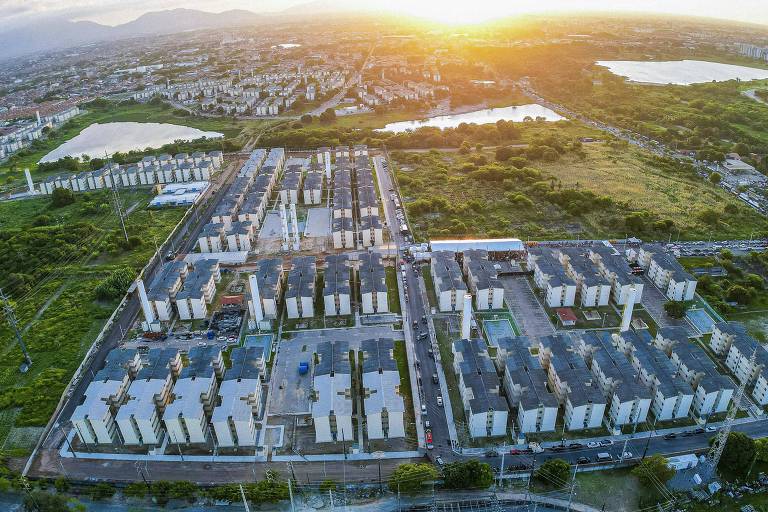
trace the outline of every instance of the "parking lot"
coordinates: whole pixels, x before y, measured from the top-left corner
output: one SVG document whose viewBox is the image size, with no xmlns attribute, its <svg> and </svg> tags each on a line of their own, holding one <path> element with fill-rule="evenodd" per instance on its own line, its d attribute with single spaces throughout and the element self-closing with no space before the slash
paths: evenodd
<svg viewBox="0 0 768 512">
<path fill-rule="evenodd" d="M 346 341 L 352 350 L 358 349 L 363 340 L 378 338 L 403 339 L 402 331 L 394 330 L 388 326 L 362 326 L 351 329 L 328 329 L 304 331 L 292 333 L 291 339 L 280 340 L 277 357 L 272 373 L 272 386 L 269 410 L 270 415 L 298 415 L 310 413 L 311 372 L 301 375 L 298 370 L 299 362 L 312 362 L 314 353 L 318 344 L 329 341 Z"/>
<path fill-rule="evenodd" d="M 531 336 L 546 336 L 555 332 L 545 310 L 536 297 L 526 278 L 522 276 L 501 276 L 501 281 L 505 291 L 504 296 L 506 304 L 512 313 L 522 335 Z"/>
</svg>

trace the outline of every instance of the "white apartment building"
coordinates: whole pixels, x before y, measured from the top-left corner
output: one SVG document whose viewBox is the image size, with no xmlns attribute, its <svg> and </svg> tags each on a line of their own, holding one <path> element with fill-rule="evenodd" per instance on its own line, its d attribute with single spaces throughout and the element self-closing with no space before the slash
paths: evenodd
<svg viewBox="0 0 768 512">
<path fill-rule="evenodd" d="M 347 259 L 346 255 L 330 255 L 326 257 L 326 269 L 324 275 L 324 286 L 323 290 L 324 308 L 324 314 L 327 316 L 340 316 L 352 314 L 351 305 L 350 269 L 347 265 Z"/>
<path fill-rule="evenodd" d="M 564 414 L 565 428 L 570 431 L 595 428 L 599 428 L 602 424 L 607 405 L 607 401 L 601 391 L 599 386 L 590 372 L 584 360 L 575 348 L 575 343 L 569 334 L 558 334 L 539 338 L 538 343 L 538 356 L 541 366 L 547 373 L 548 383 L 558 400 L 564 407 Z"/>
<path fill-rule="evenodd" d="M 597 267 L 599 274 L 603 276 L 610 284 L 611 288 L 611 296 L 615 304 L 622 306 L 626 304 L 631 289 L 635 287 L 635 303 L 641 302 L 644 282 L 642 278 L 632 273 L 632 269 L 625 258 L 612 247 L 595 245 L 589 248 L 588 253 L 590 259 Z"/>
<path fill-rule="evenodd" d="M 693 276 L 686 272 L 673 255 L 665 252 L 660 246 L 652 245 L 645 245 L 639 249 L 637 257 L 638 264 L 647 270 L 647 274 L 657 287 L 664 292 L 668 299 L 675 301 L 689 301 L 694 299 L 697 281 Z"/>
<path fill-rule="evenodd" d="M 177 292 L 181 289 L 183 281 L 186 277 L 189 269 L 188 264 L 184 261 L 171 261 L 164 264 L 150 284 L 150 288 L 147 292 L 147 297 L 154 314 L 155 318 L 161 321 L 170 321 L 173 315 L 172 301 L 175 301 Z"/>
<path fill-rule="evenodd" d="M 476 249 L 462 252 L 462 260 L 463 270 L 466 276 L 469 289 L 473 295 L 476 310 L 485 310 L 500 309 L 504 308 L 504 289 L 498 277 L 497 272 L 493 265 L 489 260 L 487 251 Z"/>
<path fill-rule="evenodd" d="M 117 440 L 117 425 L 115 421 L 115 415 L 121 405 L 132 378 L 136 375 L 141 364 L 140 356 L 136 350 L 113 349 L 108 355 L 103 369 L 96 373 L 92 381 L 87 387 L 83 403 L 77 406 L 72 414 L 71 419 L 78 437 L 85 445 L 92 444 L 114 444 Z"/>
<path fill-rule="evenodd" d="M 263 347 L 239 347 L 232 350 L 231 355 L 231 367 L 226 371 L 218 392 L 219 402 L 215 408 L 211 420 L 219 448 L 246 447 L 254 447 L 257 442 L 257 433 L 255 418 L 261 414 L 262 386 L 261 362 L 263 358 Z"/>
<path fill-rule="evenodd" d="M 293 257 L 292 268 L 288 273 L 286 293 L 285 296 L 287 317 L 290 319 L 303 318 L 310 318 L 314 316 L 314 306 L 316 271 L 316 258 L 313 256 Z"/>
<path fill-rule="evenodd" d="M 128 389 L 123 403 L 120 407 L 116 416 L 117 425 L 124 444 L 135 446 L 156 446 L 162 443 L 163 437 L 161 417 L 166 405 L 169 400 L 174 378 L 178 376 L 181 370 L 182 362 L 178 349 L 172 348 L 166 349 L 151 349 L 148 354 L 147 363 L 143 365 Z"/>
<path fill-rule="evenodd" d="M 313 396 L 313 401 L 311 405 L 311 413 L 314 426 L 316 443 L 351 441 L 355 438 L 352 423 L 353 404 L 352 396 L 351 366 L 349 360 L 349 345 L 343 342 L 322 342 L 317 347 L 317 353 L 318 363 L 314 365 L 312 382 Z"/>
<path fill-rule="evenodd" d="M 379 255 L 375 253 L 361 253 L 360 258 L 359 276 L 361 308 L 363 314 L 377 314 L 389 312 L 388 293 L 386 281 L 386 274 Z"/>
<path fill-rule="evenodd" d="M 467 287 L 463 281 L 461 269 L 455 259 L 454 253 L 447 251 L 433 251 L 430 265 L 430 269 L 436 294 L 438 301 L 438 309 L 442 312 L 460 311 L 463 306 L 463 297 L 467 292 Z"/>
<path fill-rule="evenodd" d="M 542 368 L 537 358 L 530 353 L 531 342 L 525 335 L 520 337 L 504 338 L 499 341 L 496 358 L 497 367 L 503 372 L 503 386 L 510 406 L 518 408 L 516 423 L 516 427 L 521 434 L 540 432 L 554 432 L 558 411 L 558 401 L 555 395 L 547 389 L 547 374 Z"/>
<path fill-rule="evenodd" d="M 394 343 L 392 339 L 382 339 L 365 340 L 360 344 L 363 355 L 362 380 L 363 394 L 363 401 L 366 418 L 367 434 L 369 439 L 405 438 L 405 422 L 404 418 L 405 406 L 404 400 L 400 393 L 400 376 L 394 356 Z"/>
<path fill-rule="evenodd" d="M 204 226 L 199 235 L 198 240 L 199 249 L 201 253 L 216 253 L 224 251 L 223 245 L 225 240 L 224 234 L 225 232 L 225 227 L 223 223 L 209 223 Z"/>
<path fill-rule="evenodd" d="M 534 281 L 538 289 L 543 290 L 545 297 L 545 303 L 552 308 L 574 306 L 577 289 L 576 282 L 568 276 L 554 251 L 546 248 L 529 248 L 527 259 L 528 270 L 533 270 Z"/>
<path fill-rule="evenodd" d="M 218 260 L 212 259 L 206 259 L 196 261 L 193 269 L 188 273 L 181 289 L 176 293 L 175 302 L 180 320 L 204 319 L 207 317 L 207 305 L 213 302 L 216 291 L 216 284 L 221 278 Z"/>
<path fill-rule="evenodd" d="M 163 421 L 171 444 L 202 444 L 207 442 L 209 418 L 216 401 L 217 381 L 224 373 L 224 363 L 220 347 L 193 347 L 189 352 L 190 365 L 183 369 L 173 389 L 170 403 L 167 406 L 163 416 Z"/>
<path fill-rule="evenodd" d="M 506 429 L 509 412 L 509 407 L 505 399 L 501 397 L 501 383 L 493 363 L 487 352 L 485 341 L 481 339 L 455 341 L 452 345 L 452 350 L 454 358 L 453 367 L 458 379 L 459 389 L 467 420 L 469 435 L 473 438 L 494 437 L 506 435 Z"/>
</svg>

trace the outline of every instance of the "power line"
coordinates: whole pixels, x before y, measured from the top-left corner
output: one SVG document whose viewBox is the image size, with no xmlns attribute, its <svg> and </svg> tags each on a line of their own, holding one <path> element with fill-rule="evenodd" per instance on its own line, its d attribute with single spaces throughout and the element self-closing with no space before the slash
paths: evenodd
<svg viewBox="0 0 768 512">
<path fill-rule="evenodd" d="M 28 352 L 26 345 L 23 340 L 13 308 L 10 302 L 0 288 L 0 301 L 2 301 L 4 314 L 15 333 L 16 338 L 23 353 L 26 365 L 28 367 L 32 365 L 32 360 Z"/>
</svg>

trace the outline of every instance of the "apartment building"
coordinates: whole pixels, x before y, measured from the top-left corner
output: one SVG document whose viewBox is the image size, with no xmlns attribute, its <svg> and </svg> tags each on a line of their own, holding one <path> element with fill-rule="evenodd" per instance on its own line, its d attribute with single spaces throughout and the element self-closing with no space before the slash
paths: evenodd
<svg viewBox="0 0 768 512">
<path fill-rule="evenodd" d="M 214 409 L 211 420 L 219 448 L 252 447 L 257 444 L 257 432 L 255 420 L 261 413 L 262 389 L 262 375 L 263 347 L 239 347 L 233 349 L 230 355 L 231 365 L 226 371 L 218 391 L 218 403 Z"/>
<path fill-rule="evenodd" d="M 171 261 L 165 263 L 153 279 L 147 292 L 147 297 L 154 314 L 155 318 L 161 321 L 170 321 L 173 315 L 173 310 L 172 303 L 175 301 L 177 292 L 181 289 L 183 281 L 187 276 L 189 269 L 188 264 L 184 261 Z"/>
<path fill-rule="evenodd" d="M 762 345 L 749 335 L 744 325 L 732 322 L 719 322 L 714 325 L 713 332 L 710 342 L 711 349 L 719 355 L 725 354 L 725 364 L 734 374 L 739 383 L 746 382 L 748 387 L 754 384 L 751 395 L 759 405 L 768 405 L 768 353 Z"/>
<path fill-rule="evenodd" d="M 608 403 L 594 377 L 590 372 L 584 360 L 575 347 L 575 343 L 569 334 L 564 333 L 538 338 L 538 358 L 543 370 L 547 372 L 549 387 L 553 391 L 559 402 L 564 408 L 564 415 L 565 428 L 570 431 L 595 428 L 599 428 L 602 424 Z"/>
<path fill-rule="evenodd" d="M 461 270 L 455 258 L 455 253 L 448 251 L 433 251 L 430 265 L 430 269 L 436 294 L 438 301 L 438 309 L 442 312 L 460 311 L 463 305 L 463 297 L 467 292 L 467 287 L 463 280 Z"/>
<path fill-rule="evenodd" d="M 169 400 L 174 380 L 179 376 L 182 368 L 182 361 L 178 349 L 171 348 L 149 350 L 146 362 L 142 362 L 142 366 L 128 389 L 123 402 L 117 413 L 116 418 L 117 425 L 124 444 L 135 446 L 157 446 L 163 442 L 162 415 Z"/>
<path fill-rule="evenodd" d="M 456 340 L 452 345 L 453 360 L 453 369 L 457 376 L 458 385 L 467 421 L 469 434 L 472 438 L 493 437 L 506 435 L 506 429 L 509 412 L 509 408 L 506 401 L 501 395 L 501 383 L 492 360 L 487 351 L 485 341 L 481 339 Z"/>
<path fill-rule="evenodd" d="M 326 267 L 324 275 L 324 286 L 323 290 L 324 312 L 326 316 L 340 316 L 352 314 L 351 305 L 350 268 L 349 270 L 347 255 L 330 255 L 326 257 Z"/>
<path fill-rule="evenodd" d="M 312 379 L 313 399 L 311 406 L 311 413 L 315 430 L 315 437 L 316 443 L 344 441 L 351 441 L 355 438 L 352 423 L 353 404 L 352 392 L 351 368 L 349 358 L 349 345 L 344 342 L 324 342 L 317 345 L 316 354 L 317 362 L 314 366 Z"/>
<path fill-rule="evenodd" d="M 224 251 L 225 233 L 225 227 L 223 223 L 207 223 L 202 229 L 198 237 L 198 245 L 201 253 L 216 253 Z"/>
<path fill-rule="evenodd" d="M 254 273 L 256 276 L 264 317 L 269 320 L 276 319 L 279 311 L 279 307 L 283 289 L 283 278 L 284 270 L 282 260 L 278 258 L 270 258 L 257 261 Z"/>
<path fill-rule="evenodd" d="M 608 417 L 609 425 L 614 427 L 645 422 L 651 406 L 652 396 L 648 388 L 639 381 L 639 377 L 623 353 L 614 346 L 610 333 L 597 334 L 593 332 L 585 332 L 580 338 L 577 345 L 580 353 L 589 366 L 609 404 Z"/>
<path fill-rule="evenodd" d="M 675 365 L 669 360 L 664 352 L 654 346 L 652 338 L 647 331 L 625 331 L 613 335 L 612 339 L 619 350 L 624 352 L 625 356 L 629 359 L 641 383 L 649 389 L 652 397 L 651 410 L 656 421 L 665 421 L 688 417 L 694 400 L 693 390 L 683 377 L 679 376 Z"/>
<path fill-rule="evenodd" d="M 188 272 L 181 289 L 176 293 L 175 302 L 180 320 L 204 319 L 207 317 L 207 305 L 213 302 L 216 291 L 216 285 L 221 279 L 218 259 L 204 259 L 196 262 L 192 270 Z"/>
<path fill-rule="evenodd" d="M 245 220 L 247 221 L 240 221 L 232 222 L 230 229 L 224 233 L 227 245 L 226 247 L 228 252 L 251 251 L 254 238 L 254 233 L 252 221 Z"/>
<path fill-rule="evenodd" d="M 315 315 L 314 307 L 316 272 L 316 258 L 313 256 L 304 256 L 300 257 L 294 257 L 292 261 L 292 267 L 288 274 L 286 291 L 285 296 L 287 317 L 290 319 L 303 318 L 311 318 Z"/>
<path fill-rule="evenodd" d="M 644 282 L 642 278 L 634 274 L 625 257 L 620 254 L 612 247 L 600 245 L 596 245 L 589 248 L 587 253 L 589 258 L 597 267 L 598 272 L 610 283 L 611 289 L 611 298 L 615 304 L 622 306 L 626 304 L 631 289 L 634 287 L 635 291 L 635 303 L 641 302 Z"/>
<path fill-rule="evenodd" d="M 463 251 L 462 256 L 462 265 L 468 287 L 474 298 L 476 310 L 504 309 L 504 290 L 495 267 L 489 260 L 487 251 L 478 249 Z"/>
<path fill-rule="evenodd" d="M 525 336 L 500 338 L 496 357 L 497 365 L 503 373 L 503 385 L 507 399 L 511 407 L 517 407 L 516 425 L 519 432 L 523 434 L 541 432 L 554 432 L 558 411 L 558 401 L 556 396 L 547 389 L 547 373 L 542 367 L 537 357 L 531 354 L 531 340 Z"/>
<path fill-rule="evenodd" d="M 85 392 L 83 402 L 75 408 L 70 418 L 80 439 L 86 446 L 90 444 L 114 444 L 117 440 L 117 424 L 115 420 L 115 416 L 124 400 L 127 389 L 141 366 L 141 360 L 138 353 L 135 349 L 113 349 L 107 356 L 104 367 L 94 375 Z"/>
<path fill-rule="evenodd" d="M 360 264 L 358 273 L 360 285 L 360 292 L 361 310 L 363 314 L 377 314 L 389 312 L 388 293 L 385 269 L 378 254 L 365 252 L 360 255 Z"/>
<path fill-rule="evenodd" d="M 727 412 L 735 391 L 735 386 L 731 380 L 718 372 L 713 363 L 701 347 L 688 340 L 687 330 L 681 327 L 663 327 L 658 330 L 653 342 L 655 346 L 665 353 L 676 368 L 678 373 L 691 387 L 694 391 L 694 396 L 692 408 L 696 416 L 700 418 L 706 418 L 712 414 Z"/>
<path fill-rule="evenodd" d="M 189 350 L 189 365 L 183 368 L 172 391 L 171 400 L 167 406 L 163 415 L 163 421 L 169 437 L 169 442 L 173 444 L 205 444 L 208 440 L 208 434 L 209 420 L 216 402 L 218 384 L 217 380 L 223 377 L 225 367 L 220 347 L 211 346 L 209 347 L 194 347 Z"/>
<path fill-rule="evenodd" d="M 305 175 L 303 186 L 303 201 L 305 205 L 320 205 L 322 201 L 322 194 L 323 190 L 324 176 L 322 172 L 318 170 L 312 170 Z"/>
<path fill-rule="evenodd" d="M 582 248 L 564 248 L 559 250 L 559 258 L 566 272 L 575 282 L 581 307 L 588 308 L 607 306 L 610 300 L 611 284 L 599 271 Z"/>
<path fill-rule="evenodd" d="M 673 255 L 664 251 L 660 245 L 649 245 L 641 246 L 637 255 L 637 263 L 646 270 L 648 276 L 659 289 L 663 291 L 669 300 L 678 301 L 688 301 L 694 299 L 697 280 L 687 272 L 683 268 Z"/>
<path fill-rule="evenodd" d="M 363 353 L 362 380 L 363 405 L 366 418 L 367 434 L 369 439 L 382 439 L 401 438 L 405 437 L 405 403 L 400 391 L 400 376 L 394 356 L 394 343 L 392 339 L 380 338 L 362 341 L 361 348 Z"/>
<path fill-rule="evenodd" d="M 534 281 L 537 287 L 545 293 L 545 303 L 551 308 L 574 306 L 577 288 L 576 282 L 568 276 L 559 260 L 557 253 L 553 249 L 536 247 L 529 249 L 527 259 L 528 269 L 533 271 Z"/>
</svg>

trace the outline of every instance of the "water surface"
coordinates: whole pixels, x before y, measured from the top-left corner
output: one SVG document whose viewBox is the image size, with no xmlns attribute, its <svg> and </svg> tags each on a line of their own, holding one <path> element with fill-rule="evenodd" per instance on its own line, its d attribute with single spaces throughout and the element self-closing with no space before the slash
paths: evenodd
<svg viewBox="0 0 768 512">
<path fill-rule="evenodd" d="M 116 122 L 103 124 L 95 123 L 89 126 L 78 135 L 47 154 L 39 162 L 48 162 L 55 161 L 67 156 L 79 157 L 85 154 L 93 158 L 99 158 L 119 152 L 159 147 L 177 140 L 195 140 L 203 137 L 212 138 L 219 138 L 224 136 L 220 133 L 202 131 L 194 128 L 173 124 L 157 123 Z"/>
<path fill-rule="evenodd" d="M 694 60 L 684 60 L 680 61 L 596 61 L 597 65 L 606 67 L 614 74 L 625 77 L 634 82 L 661 84 L 688 85 L 715 81 L 717 82 L 738 79 L 746 81 L 768 78 L 768 69 L 762 69 L 736 65 Z"/>
<path fill-rule="evenodd" d="M 423 127 L 454 128 L 463 123 L 487 124 L 496 122 L 500 120 L 519 122 L 541 118 L 547 121 L 558 121 L 564 118 L 550 109 L 538 104 L 522 105 L 485 109 L 458 114 L 438 116 L 424 119 L 389 123 L 382 130 L 398 133 Z"/>
</svg>

